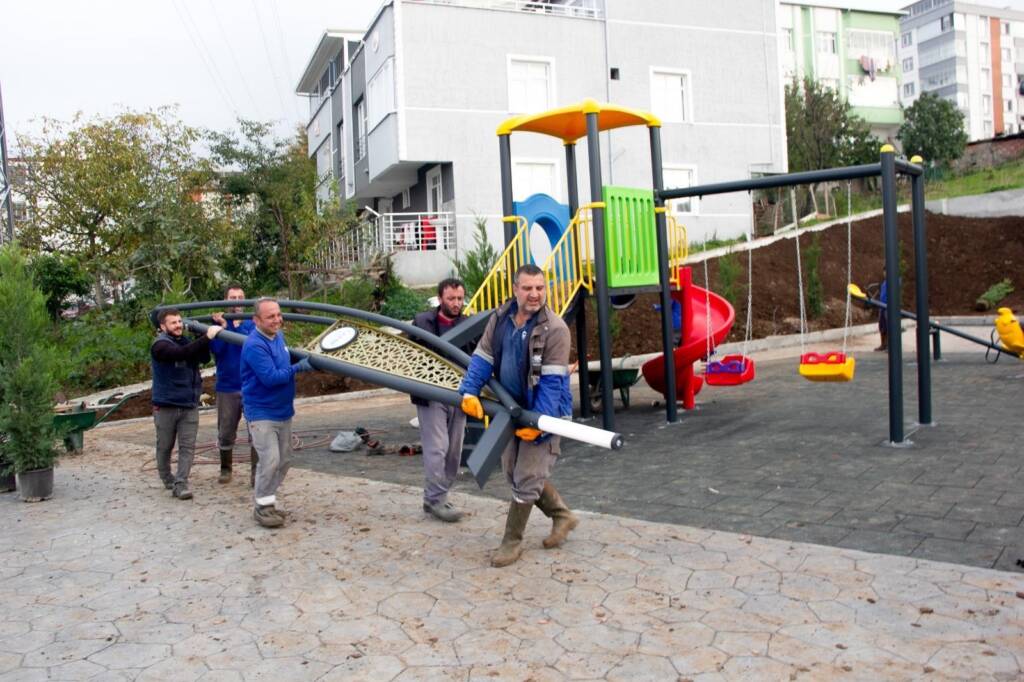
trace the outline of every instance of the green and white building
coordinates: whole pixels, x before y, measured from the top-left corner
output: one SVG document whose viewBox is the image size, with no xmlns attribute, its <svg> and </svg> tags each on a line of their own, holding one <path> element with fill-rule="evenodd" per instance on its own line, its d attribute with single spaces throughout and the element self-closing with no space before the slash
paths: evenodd
<svg viewBox="0 0 1024 682">
<path fill-rule="evenodd" d="M 852 111 L 870 124 L 873 134 L 884 140 L 893 140 L 902 121 L 899 93 L 901 74 L 897 53 L 901 12 L 883 11 L 878 2 L 861 1 L 835 2 L 821 0 L 811 3 L 781 2 L 778 17 L 780 63 L 784 82 L 809 77 L 837 91 L 852 107 Z"/>
</svg>

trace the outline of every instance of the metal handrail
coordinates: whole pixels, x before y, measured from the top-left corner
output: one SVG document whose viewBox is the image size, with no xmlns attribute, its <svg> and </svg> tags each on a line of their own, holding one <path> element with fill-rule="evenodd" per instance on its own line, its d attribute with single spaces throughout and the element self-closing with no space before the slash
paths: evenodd
<svg viewBox="0 0 1024 682">
<path fill-rule="evenodd" d="M 517 223 L 517 230 L 514 237 L 498 258 L 495 264 L 466 306 L 466 314 L 471 314 L 495 308 L 513 295 L 512 288 L 514 275 L 519 267 L 527 262 L 529 253 L 529 225 L 523 216 L 509 216 L 504 220 Z"/>
<path fill-rule="evenodd" d="M 547 304 L 556 315 L 563 316 L 580 289 L 585 287 L 588 291 L 593 292 L 593 277 L 590 258 L 590 234 L 588 229 L 591 223 L 594 204 L 587 204 L 579 209 L 565 232 L 553 248 L 542 268 L 545 274 L 547 287 Z"/>
<path fill-rule="evenodd" d="M 678 287 L 680 283 L 678 274 L 679 267 L 683 265 L 688 256 L 688 241 L 686 228 L 678 223 L 674 216 L 666 214 L 666 221 L 668 237 L 670 280 L 671 285 Z"/>
</svg>

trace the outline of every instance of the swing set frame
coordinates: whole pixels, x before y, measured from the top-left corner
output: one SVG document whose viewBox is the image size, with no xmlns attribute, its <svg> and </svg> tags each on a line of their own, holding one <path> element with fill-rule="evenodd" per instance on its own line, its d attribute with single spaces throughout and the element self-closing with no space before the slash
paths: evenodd
<svg viewBox="0 0 1024 682">
<path fill-rule="evenodd" d="M 899 267 L 899 239 L 897 217 L 897 174 L 910 176 L 915 268 L 915 304 L 917 320 L 916 349 L 918 376 L 918 425 L 932 425 L 931 370 L 929 347 L 929 318 L 923 160 L 917 155 L 908 161 L 896 158 L 894 146 L 886 144 L 881 148 L 879 162 L 854 166 L 786 174 L 775 176 L 701 185 L 684 188 L 655 190 L 657 202 L 679 199 L 792 186 L 814 183 L 873 177 L 881 177 L 883 214 L 885 267 L 889 301 L 901 301 L 901 288 Z M 910 445 L 905 433 L 902 367 L 902 335 L 899 305 L 888 307 L 886 311 L 888 326 L 888 368 L 889 444 L 896 446 Z"/>
</svg>

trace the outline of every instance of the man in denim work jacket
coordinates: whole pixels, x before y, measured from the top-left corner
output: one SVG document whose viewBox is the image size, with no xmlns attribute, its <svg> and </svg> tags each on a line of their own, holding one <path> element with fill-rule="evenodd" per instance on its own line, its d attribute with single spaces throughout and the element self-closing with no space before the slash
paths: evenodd
<svg viewBox="0 0 1024 682">
<path fill-rule="evenodd" d="M 546 306 L 546 282 L 542 269 L 527 263 L 515 272 L 513 287 L 514 299 L 504 304 L 491 316 L 460 386 L 463 412 L 478 419 L 483 419 L 483 409 L 478 396 L 485 383 L 494 375 L 522 407 L 556 418 L 571 417 L 572 409 L 568 364 L 570 348 L 570 335 L 566 323 Z M 534 504 L 553 521 L 552 532 L 543 542 L 545 549 L 560 546 L 578 522 L 548 478 L 559 451 L 559 436 L 544 433 L 534 428 L 518 428 L 502 455 L 503 470 L 513 492 L 502 543 L 491 559 L 492 566 L 501 567 L 514 563 L 521 555 L 523 534 Z"/>
</svg>

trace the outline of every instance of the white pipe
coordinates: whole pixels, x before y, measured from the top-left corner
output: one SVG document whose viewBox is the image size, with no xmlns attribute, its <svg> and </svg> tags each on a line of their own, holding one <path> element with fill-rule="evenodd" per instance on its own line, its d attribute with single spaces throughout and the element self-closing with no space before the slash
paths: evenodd
<svg viewBox="0 0 1024 682">
<path fill-rule="evenodd" d="M 541 415 L 538 419 L 537 427 L 542 431 L 604 448 L 616 450 L 623 446 L 623 438 L 620 434 L 574 422 L 566 419 L 561 419 L 545 415 Z"/>
</svg>

